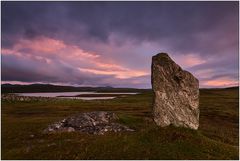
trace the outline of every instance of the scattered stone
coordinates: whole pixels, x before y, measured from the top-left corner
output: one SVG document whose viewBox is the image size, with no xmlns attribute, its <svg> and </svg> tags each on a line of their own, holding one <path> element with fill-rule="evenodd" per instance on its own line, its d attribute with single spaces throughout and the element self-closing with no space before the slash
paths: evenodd
<svg viewBox="0 0 240 161">
<path fill-rule="evenodd" d="M 31 133 L 30 138 L 34 138 L 34 135 L 32 134 Z"/>
<path fill-rule="evenodd" d="M 1 95 L 1 99 L 4 101 L 12 102 L 17 101 L 23 102 L 38 101 L 55 101 L 60 99 L 61 98 L 53 97 L 40 97 L 26 96 L 22 96 L 17 94 L 11 93 L 6 93 L 8 94 L 3 94 Z"/>
<path fill-rule="evenodd" d="M 152 68 L 151 66 L 152 74 L 151 78 L 154 95 L 153 115 L 155 123 L 162 127 L 172 124 L 176 126 L 181 126 L 193 129 L 198 129 L 199 123 L 199 112 L 200 114 L 199 107 L 199 83 L 197 79 L 193 75 L 187 71 L 182 70 L 182 68 L 178 65 L 165 53 L 161 53 L 152 57 Z"/>
<path fill-rule="evenodd" d="M 71 132 L 75 131 L 75 129 L 71 127 L 68 127 L 67 130 L 67 132 Z"/>
<path fill-rule="evenodd" d="M 49 146 L 47 147 L 54 146 L 56 145 L 56 143 L 51 143 L 46 145 Z"/>
<path fill-rule="evenodd" d="M 69 117 L 62 120 L 58 122 L 52 124 L 48 126 L 48 128 L 44 130 L 44 133 L 59 132 L 71 132 L 75 131 L 84 133 L 93 134 L 103 134 L 107 132 L 133 131 L 135 131 L 126 126 L 115 122 L 118 118 L 117 115 L 111 112 L 100 111 L 96 111 L 94 112 L 80 113 L 80 114 Z"/>
</svg>

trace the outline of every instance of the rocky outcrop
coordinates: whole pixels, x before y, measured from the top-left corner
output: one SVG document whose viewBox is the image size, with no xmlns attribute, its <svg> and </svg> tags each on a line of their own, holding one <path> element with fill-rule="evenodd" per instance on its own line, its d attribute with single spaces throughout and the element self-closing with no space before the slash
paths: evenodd
<svg viewBox="0 0 240 161">
<path fill-rule="evenodd" d="M 80 114 L 69 117 L 62 120 L 53 124 L 48 126 L 48 128 L 44 130 L 44 133 L 61 132 L 70 132 L 74 131 L 91 134 L 103 134 L 107 132 L 111 132 L 130 131 L 135 131 L 126 126 L 115 122 L 115 121 L 119 120 L 118 119 L 117 115 L 111 112 L 100 111 L 96 111 L 94 112 L 80 113 Z"/>
<path fill-rule="evenodd" d="M 53 97 L 41 97 L 21 96 L 17 94 L 13 94 L 9 93 L 7 94 L 3 94 L 1 95 L 1 99 L 2 101 L 11 102 L 19 101 L 22 102 L 40 101 L 55 101 L 60 99 L 61 98 Z"/>
<path fill-rule="evenodd" d="M 156 124 L 162 127 L 167 126 L 171 124 L 177 126 L 181 126 L 193 129 L 198 129 L 199 123 L 199 83 L 197 79 L 190 73 L 186 71 L 182 70 L 182 68 L 178 65 L 165 53 L 160 53 L 152 57 L 152 65 L 151 69 L 152 74 L 151 77 L 152 87 L 154 94 L 153 114 L 154 120 Z"/>
</svg>

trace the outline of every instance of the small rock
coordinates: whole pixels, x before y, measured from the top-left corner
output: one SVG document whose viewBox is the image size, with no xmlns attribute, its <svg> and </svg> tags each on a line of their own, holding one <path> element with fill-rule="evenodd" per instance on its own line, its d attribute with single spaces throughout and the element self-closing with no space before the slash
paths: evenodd
<svg viewBox="0 0 240 161">
<path fill-rule="evenodd" d="M 32 134 L 31 133 L 30 138 L 34 138 L 34 135 Z"/>
<path fill-rule="evenodd" d="M 47 144 L 48 147 L 53 146 L 57 145 L 55 144 L 57 143 L 50 143 L 52 144 Z"/>
<path fill-rule="evenodd" d="M 68 127 L 68 130 L 66 131 L 71 132 L 75 131 L 75 129 L 71 127 Z"/>
</svg>

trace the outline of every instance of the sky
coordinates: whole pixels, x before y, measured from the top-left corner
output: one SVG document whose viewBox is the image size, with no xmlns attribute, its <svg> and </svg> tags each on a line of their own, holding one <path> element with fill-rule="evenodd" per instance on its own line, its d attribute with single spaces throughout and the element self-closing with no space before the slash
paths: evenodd
<svg viewBox="0 0 240 161">
<path fill-rule="evenodd" d="M 1 83 L 27 84 L 36 83 L 48 83 L 62 85 L 85 86 L 102 86 L 144 88 L 151 88 L 151 58 L 158 53 L 165 52 L 178 64 L 185 70 L 189 71 L 198 78 L 201 88 L 229 87 L 238 85 L 238 65 L 239 57 L 238 53 L 239 37 L 239 11 L 238 2 L 208 2 L 204 1 L 200 2 L 195 1 L 181 2 L 166 1 L 138 2 L 92 2 L 75 1 L 71 2 L 21 2 L 1 1 Z"/>
</svg>

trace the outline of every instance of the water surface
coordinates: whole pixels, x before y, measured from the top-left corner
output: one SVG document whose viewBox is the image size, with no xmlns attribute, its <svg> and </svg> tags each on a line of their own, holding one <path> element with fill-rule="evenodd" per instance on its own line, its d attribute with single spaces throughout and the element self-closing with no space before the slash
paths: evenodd
<svg viewBox="0 0 240 161">
<path fill-rule="evenodd" d="M 89 97 L 76 97 L 77 95 L 86 94 L 96 95 L 103 94 L 124 94 L 129 95 L 138 94 L 136 93 L 111 93 L 105 92 L 107 93 L 100 92 L 102 93 L 94 92 L 43 92 L 41 93 L 15 93 L 18 95 L 22 96 L 39 97 L 53 97 L 73 99 L 91 100 L 98 99 L 111 99 L 116 98 L 116 96 L 108 97 L 93 97 L 95 96 Z M 62 97 L 59 97 L 60 96 Z"/>
</svg>

